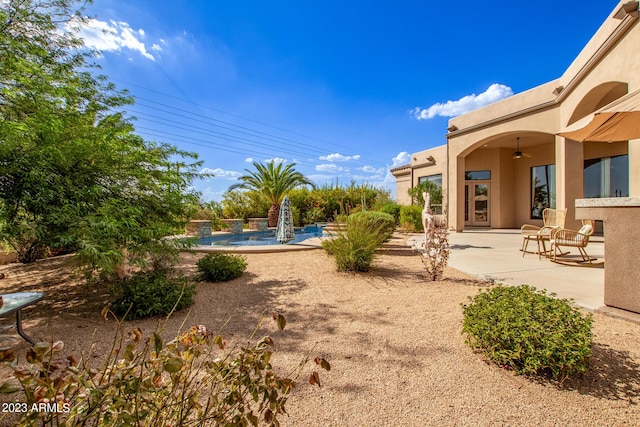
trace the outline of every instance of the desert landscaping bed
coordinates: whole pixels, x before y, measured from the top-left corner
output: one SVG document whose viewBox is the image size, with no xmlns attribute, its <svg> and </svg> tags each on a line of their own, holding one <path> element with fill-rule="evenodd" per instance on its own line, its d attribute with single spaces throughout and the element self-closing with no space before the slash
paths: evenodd
<svg viewBox="0 0 640 427">
<path fill-rule="evenodd" d="M 173 315 L 163 330 L 165 338 L 173 338 L 181 327 L 203 324 L 213 331 L 229 320 L 223 335 L 231 342 L 244 342 L 261 318 L 266 319 L 257 335 L 271 334 L 275 342 L 274 366 L 283 373 L 295 368 L 307 352 L 317 343 L 312 355 L 325 357 L 331 364 L 331 372 L 321 372 L 322 387 L 312 386 L 302 377 L 287 406 L 288 416 L 281 416 L 282 425 L 300 426 L 413 425 L 638 425 L 640 419 L 640 325 L 594 313 L 595 344 L 590 372 L 582 378 L 570 380 L 561 385 L 545 381 L 528 379 L 487 363 L 465 345 L 461 331 L 462 304 L 487 284 L 448 268 L 444 281 L 428 283 L 421 258 L 407 247 L 399 235 L 383 248 L 370 273 L 337 273 L 332 259 L 321 250 L 290 253 L 248 254 L 248 269 L 241 278 L 225 283 L 199 283 L 193 307 Z M 25 312 L 25 330 L 40 339 L 65 341 L 65 353 L 80 354 L 92 340 L 97 343 L 97 357 L 107 351 L 114 335 L 114 321 L 104 321 L 99 313 L 109 299 L 108 288 L 85 284 L 82 277 L 73 274 L 71 257 L 59 257 L 27 265 L 13 264 L 0 267 L 7 277 L 0 281 L 0 293 L 23 291 L 45 291 L 47 298 Z M 140 327 L 145 335 L 157 329 L 158 318 L 126 323 L 126 328 Z M 180 267 L 186 275 L 195 276 L 195 262 L 201 255 L 184 255 Z M 274 311 L 284 314 L 288 322 L 285 330 L 276 332 L 268 315 Z M 22 358 L 28 345 L 20 341 L 16 347 Z"/>
</svg>

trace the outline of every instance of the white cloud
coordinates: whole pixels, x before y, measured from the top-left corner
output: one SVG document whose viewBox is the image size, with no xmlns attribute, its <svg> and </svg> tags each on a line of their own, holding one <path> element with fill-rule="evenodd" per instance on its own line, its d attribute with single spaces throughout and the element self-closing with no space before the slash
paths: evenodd
<svg viewBox="0 0 640 427">
<path fill-rule="evenodd" d="M 250 163 L 251 163 L 255 160 L 253 158 L 249 157 L 245 159 L 245 162 Z"/>
<path fill-rule="evenodd" d="M 342 162 L 352 160 L 356 160 L 360 159 L 360 155 L 348 156 L 343 155 L 339 153 L 333 153 L 326 156 L 320 156 L 319 159 L 321 160 L 335 162 Z"/>
<path fill-rule="evenodd" d="M 220 201 L 223 197 L 224 192 L 225 194 L 225 190 L 216 189 L 212 187 L 207 187 L 199 190 L 202 196 L 202 200 L 207 201 L 213 201 L 211 200 Z"/>
<path fill-rule="evenodd" d="M 323 172 L 332 172 L 336 173 L 339 172 L 347 172 L 350 170 L 347 168 L 340 167 L 334 164 L 321 164 L 315 166 L 316 171 Z"/>
<path fill-rule="evenodd" d="M 418 107 L 410 111 L 412 117 L 418 120 L 424 120 L 433 118 L 437 116 L 446 117 L 454 117 L 477 109 L 513 95 L 513 91 L 510 87 L 500 84 L 494 83 L 486 91 L 478 95 L 474 94 L 465 96 L 455 101 L 450 100 L 445 103 L 437 103 L 425 109 Z"/>
<path fill-rule="evenodd" d="M 367 165 L 365 166 L 357 169 L 359 170 L 368 173 L 377 174 L 379 175 L 384 173 L 384 168 L 379 168 L 377 169 L 371 166 Z"/>
<path fill-rule="evenodd" d="M 407 152 L 403 151 L 403 152 L 398 153 L 398 155 L 392 159 L 393 165 L 394 167 L 397 166 L 409 163 L 411 159 L 410 154 Z"/>
<path fill-rule="evenodd" d="M 145 44 L 142 40 L 146 37 L 143 29 L 133 30 L 127 22 L 110 20 L 109 22 L 93 19 L 89 19 L 79 27 L 79 36 L 83 39 L 86 46 L 101 52 L 108 51 L 119 52 L 124 49 L 135 51 L 139 53 L 146 58 L 155 61 L 155 57 L 149 53 Z M 157 43 L 150 48 L 155 51 L 160 51 L 161 49 Z"/>
<path fill-rule="evenodd" d="M 234 180 L 241 176 L 242 173 L 235 171 L 231 171 L 220 168 L 210 169 L 212 168 L 204 168 L 198 173 L 203 174 L 213 174 L 215 178 L 222 178 Z"/>
<path fill-rule="evenodd" d="M 269 159 L 265 159 L 265 162 L 268 163 L 272 162 L 276 165 L 278 165 L 280 163 L 286 163 L 287 161 L 287 159 L 285 158 L 276 157 Z"/>
</svg>

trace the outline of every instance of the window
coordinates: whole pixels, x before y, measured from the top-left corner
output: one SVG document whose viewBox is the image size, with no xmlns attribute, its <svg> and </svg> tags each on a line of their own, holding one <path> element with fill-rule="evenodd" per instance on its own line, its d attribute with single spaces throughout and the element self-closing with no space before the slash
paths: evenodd
<svg viewBox="0 0 640 427">
<path fill-rule="evenodd" d="M 542 213 L 545 208 L 555 208 L 556 204 L 555 171 L 555 164 L 549 165 L 537 166 L 531 168 L 531 219 L 542 219 Z"/>
<path fill-rule="evenodd" d="M 441 202 L 442 194 L 441 190 L 442 188 L 442 174 L 433 174 L 435 175 L 424 176 L 418 178 L 418 185 L 428 181 L 435 185 L 440 191 L 431 194 L 431 207 L 434 214 L 442 214 L 442 206 Z M 421 201 L 421 197 L 417 199 Z"/>
<path fill-rule="evenodd" d="M 628 155 L 623 155 L 619 156 L 584 160 L 584 198 L 590 198 L 613 197 L 628 197 L 629 193 L 629 170 Z"/>
<path fill-rule="evenodd" d="M 484 170 L 480 171 L 466 171 L 465 174 L 465 180 L 490 180 L 491 178 L 491 171 L 489 170 Z"/>
<path fill-rule="evenodd" d="M 420 184 L 425 181 L 430 181 L 437 185 L 440 188 L 442 188 L 442 174 L 437 174 L 433 175 L 420 177 L 418 179 L 418 184 Z"/>
</svg>

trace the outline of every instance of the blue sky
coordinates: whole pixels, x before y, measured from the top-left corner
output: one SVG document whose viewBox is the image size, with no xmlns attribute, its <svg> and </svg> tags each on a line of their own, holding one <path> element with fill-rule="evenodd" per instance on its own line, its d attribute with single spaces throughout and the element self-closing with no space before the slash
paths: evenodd
<svg viewBox="0 0 640 427">
<path fill-rule="evenodd" d="M 127 112 L 136 117 L 136 131 L 149 140 L 167 142 L 198 153 L 206 171 L 217 175 L 194 184 L 206 200 L 220 200 L 224 191 L 255 161 L 284 160 L 317 183 L 348 183 L 353 179 L 394 190 L 395 181 L 387 169 L 409 161 L 408 154 L 446 143 L 447 119 L 559 77 L 618 3 L 612 0 L 572 2 L 563 0 L 530 2 L 496 1 L 487 2 L 373 1 L 242 1 L 97 0 L 87 11 L 94 18 L 82 33 L 87 45 L 102 51 L 96 61 L 119 88 L 128 89 L 137 101 Z"/>
</svg>

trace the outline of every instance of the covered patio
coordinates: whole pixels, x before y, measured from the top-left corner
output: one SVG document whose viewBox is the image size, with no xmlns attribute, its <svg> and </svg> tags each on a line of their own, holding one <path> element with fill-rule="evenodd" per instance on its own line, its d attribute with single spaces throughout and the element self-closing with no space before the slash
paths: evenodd
<svg viewBox="0 0 640 427">
<path fill-rule="evenodd" d="M 604 301 L 604 267 L 574 266 L 554 263 L 545 258 L 539 260 L 536 254 L 522 254 L 520 250 L 523 240 L 519 229 L 467 229 L 462 232 L 449 234 L 450 248 L 449 266 L 466 273 L 492 282 L 513 285 L 527 284 L 555 293 L 561 298 L 572 298 L 575 304 L 587 310 L 601 312 L 640 323 L 640 314 L 605 306 Z M 590 256 L 597 258 L 597 265 L 604 261 L 604 238 L 592 235 L 587 250 Z M 420 247 L 425 236 L 416 235 L 408 238 L 407 243 L 412 246 Z"/>
</svg>

